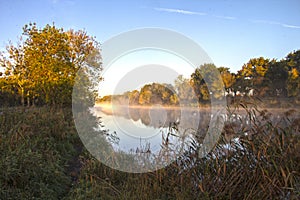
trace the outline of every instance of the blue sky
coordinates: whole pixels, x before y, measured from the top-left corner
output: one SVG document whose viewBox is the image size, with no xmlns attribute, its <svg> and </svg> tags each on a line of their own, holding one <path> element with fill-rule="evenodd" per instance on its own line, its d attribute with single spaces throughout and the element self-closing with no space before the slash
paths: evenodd
<svg viewBox="0 0 300 200">
<path fill-rule="evenodd" d="M 300 0 L 243 1 L 237 0 L 163 0 L 133 0 L 127 1 L 121 0 L 95 1 L 56 0 L 34 1 L 10 1 L 0 0 L 0 24 L 1 28 L 0 39 L 0 48 L 4 49 L 9 40 L 16 41 L 21 34 L 23 25 L 30 22 L 36 22 L 42 28 L 45 24 L 54 22 L 58 27 L 78 29 L 84 29 L 91 35 L 95 36 L 101 44 L 113 36 L 125 31 L 143 27 L 157 27 L 170 29 L 183 34 L 197 42 L 207 53 L 217 66 L 229 67 L 234 73 L 251 58 L 261 56 L 280 59 L 284 57 L 291 51 L 300 49 Z"/>
</svg>

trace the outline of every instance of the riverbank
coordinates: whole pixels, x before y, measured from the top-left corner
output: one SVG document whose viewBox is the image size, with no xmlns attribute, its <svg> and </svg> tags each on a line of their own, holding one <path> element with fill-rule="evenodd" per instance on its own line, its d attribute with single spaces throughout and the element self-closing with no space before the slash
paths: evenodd
<svg viewBox="0 0 300 200">
<path fill-rule="evenodd" d="M 256 123 L 250 131 L 254 133 L 251 138 L 243 137 L 238 144 L 231 140 L 230 147 L 225 149 L 222 139 L 212 152 L 204 159 L 198 158 L 195 144 L 191 144 L 191 150 L 169 166 L 157 171 L 141 174 L 133 174 L 116 171 L 104 165 L 92 156 L 83 146 L 77 134 L 70 108 L 60 109 L 55 109 L 48 107 L 38 107 L 34 108 L 19 108 L 1 109 L 0 122 L 0 199 L 146 199 L 246 199 L 250 197 L 254 199 L 299 199 L 300 195 L 300 139 L 299 128 L 292 126 L 292 121 L 286 121 L 289 125 L 283 130 L 279 124 L 265 123 Z M 226 152 L 225 154 L 217 154 L 221 151 Z"/>
<path fill-rule="evenodd" d="M 113 114 L 113 111 L 128 109 L 134 109 L 155 110 L 165 110 L 176 111 L 180 110 L 191 111 L 198 111 L 211 112 L 212 107 L 208 106 L 201 106 L 197 107 L 189 106 L 185 106 L 179 107 L 181 106 L 151 105 L 122 105 L 107 103 L 99 103 L 95 104 L 94 108 L 103 110 L 105 113 L 109 114 Z M 274 115 L 283 115 L 291 113 L 292 114 L 299 113 L 300 116 L 300 106 L 297 105 L 289 107 L 268 107 L 267 105 L 257 106 L 253 104 L 249 104 L 248 103 L 247 108 L 243 108 L 243 106 L 239 105 L 232 105 L 228 107 L 217 107 L 216 110 L 221 109 L 223 109 L 227 111 L 227 113 L 242 114 L 243 114 L 247 113 L 247 109 L 254 109 L 258 111 L 262 111 L 270 113 Z"/>
</svg>

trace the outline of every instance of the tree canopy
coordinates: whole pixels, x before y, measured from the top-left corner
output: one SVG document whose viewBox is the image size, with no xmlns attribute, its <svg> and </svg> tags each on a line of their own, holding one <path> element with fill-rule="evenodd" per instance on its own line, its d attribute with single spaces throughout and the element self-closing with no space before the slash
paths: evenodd
<svg viewBox="0 0 300 200">
<path fill-rule="evenodd" d="M 253 96 L 263 98 L 291 98 L 297 100 L 300 96 L 300 50 L 289 53 L 286 57 L 279 61 L 262 57 L 254 58 L 250 59 L 237 73 L 230 72 L 229 68 L 225 67 L 219 67 L 217 72 L 213 70 L 216 66 L 210 63 L 201 65 L 191 74 L 190 78 L 186 78 L 181 75 L 180 74 L 174 82 L 174 86 L 169 84 L 167 88 L 173 88 L 170 90 L 166 90 L 166 85 L 157 83 L 147 84 L 142 87 L 140 91 L 127 92 L 126 94 L 131 94 L 128 96 L 133 96 L 130 101 L 130 104 L 149 105 L 157 103 L 165 105 L 189 105 L 206 104 L 210 103 L 211 98 L 217 99 L 222 97 L 223 88 L 225 90 L 227 96 L 235 97 L 240 96 Z M 99 99 L 99 102 L 110 102 L 113 96 L 106 96 Z M 122 99 L 125 95 L 118 95 L 117 99 Z M 222 78 L 223 84 L 220 84 L 219 76 Z M 209 92 L 208 85 L 211 87 Z"/>
<path fill-rule="evenodd" d="M 0 105 L 21 105 L 25 106 L 40 105 L 67 106 L 74 102 L 82 100 L 90 105 L 92 100 L 97 96 L 97 87 L 101 78 L 100 73 L 102 69 L 100 46 L 94 37 L 88 35 L 85 31 L 65 30 L 57 27 L 53 24 L 40 28 L 34 23 L 28 23 L 23 28 L 22 36 L 16 44 L 10 43 L 0 55 L 0 66 L 4 68 L 4 73 L 0 72 Z M 210 63 L 204 64 L 195 69 L 190 78 L 186 78 L 181 75 L 175 80 L 173 85 L 162 83 L 153 83 L 144 85 L 140 90 L 129 91 L 123 94 L 103 97 L 98 101 L 103 102 L 114 100 L 120 103 L 124 103 L 144 105 L 158 104 L 169 105 L 194 105 L 198 103 L 208 104 L 211 99 L 222 99 L 225 90 L 227 95 L 232 97 L 250 95 L 258 97 L 287 98 L 300 99 L 300 50 L 289 53 L 285 58 L 278 60 L 261 57 L 253 58 L 246 62 L 237 73 L 230 72 L 228 67 L 219 67 L 217 72 L 215 65 Z M 72 91 L 74 91 L 74 83 L 77 94 L 72 97 Z"/>
<path fill-rule="evenodd" d="M 94 37 L 88 36 L 86 32 L 81 30 L 77 31 L 71 30 L 65 31 L 61 28 L 57 28 L 54 24 L 52 25 L 47 24 L 44 28 L 39 29 L 35 23 L 28 23 L 23 28 L 22 38 L 17 45 L 9 44 L 6 49 L 6 52 L 2 52 L 0 56 L 0 65 L 5 68 L 5 72 L 0 81 L 0 94 L 13 95 L 15 104 L 28 105 L 28 106 L 37 104 L 44 105 L 44 104 L 58 106 L 70 105 L 72 101 L 72 91 L 77 71 L 86 67 L 86 72 L 89 70 L 97 71 L 101 70 L 101 60 L 99 44 Z M 88 83 L 91 88 L 95 85 L 97 81 Z M 7 104 L 11 104 L 12 98 L 9 98 Z"/>
</svg>

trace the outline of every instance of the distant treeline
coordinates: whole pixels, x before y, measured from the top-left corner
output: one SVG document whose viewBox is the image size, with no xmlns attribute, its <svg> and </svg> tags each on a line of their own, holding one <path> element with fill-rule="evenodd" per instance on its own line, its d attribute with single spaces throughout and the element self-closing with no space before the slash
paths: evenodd
<svg viewBox="0 0 300 200">
<path fill-rule="evenodd" d="M 53 25 L 48 25 L 40 29 L 34 22 L 24 26 L 22 36 L 16 46 L 10 42 L 5 51 L 0 53 L 0 65 L 4 72 L 0 72 L 0 106 L 16 106 L 20 105 L 27 106 L 37 105 L 68 106 L 72 105 L 72 93 L 75 81 L 79 81 L 76 91 L 76 101 L 91 104 L 97 93 L 96 87 L 101 79 L 100 73 L 102 69 L 101 62 L 100 46 L 94 37 L 88 36 L 86 32 L 70 30 L 66 31 Z M 241 96 L 251 96 L 263 98 L 286 98 L 291 99 L 295 102 L 299 102 L 300 98 L 300 50 L 289 53 L 283 60 L 267 59 L 262 57 L 250 59 L 237 73 L 230 72 L 229 68 L 223 67 L 216 68 L 213 64 L 204 64 L 195 69 L 190 78 L 185 78 L 181 75 L 176 79 L 173 85 L 154 83 L 145 85 L 139 90 L 130 91 L 123 94 L 103 97 L 96 100 L 100 102 L 108 102 L 115 101 L 120 104 L 125 103 L 143 105 L 161 104 L 166 105 L 176 105 L 180 104 L 193 105 L 198 103 L 207 104 L 212 99 L 219 99 L 223 97 L 225 90 L 227 97 L 234 98 Z M 96 80 L 90 79 L 90 73 L 100 78 Z M 83 69 L 80 77 L 76 76 L 79 69 Z M 221 76 L 216 76 L 213 69 L 217 69 Z"/>
<path fill-rule="evenodd" d="M 263 57 L 250 59 L 247 63 L 242 66 L 242 69 L 235 73 L 230 72 L 229 68 L 223 67 L 217 67 L 213 64 L 204 64 L 200 66 L 192 73 L 190 78 L 185 78 L 181 75 L 175 80 L 174 85 L 168 84 L 153 83 L 144 85 L 140 90 L 129 91 L 119 95 L 110 95 L 102 97 L 97 100 L 98 103 L 108 103 L 127 104 L 150 105 L 154 104 L 171 105 L 194 105 L 198 103 L 203 104 L 209 103 L 212 98 L 219 99 L 225 96 L 232 102 L 237 98 L 244 96 L 250 96 L 271 100 L 276 103 L 276 99 L 284 99 L 294 103 L 300 103 L 300 50 L 289 53 L 284 59 L 278 61 L 274 59 L 270 60 Z M 220 84 L 217 76 L 213 75 L 214 69 L 218 69 L 223 85 Z M 210 81 L 210 88 L 207 87 L 207 80 Z"/>
</svg>

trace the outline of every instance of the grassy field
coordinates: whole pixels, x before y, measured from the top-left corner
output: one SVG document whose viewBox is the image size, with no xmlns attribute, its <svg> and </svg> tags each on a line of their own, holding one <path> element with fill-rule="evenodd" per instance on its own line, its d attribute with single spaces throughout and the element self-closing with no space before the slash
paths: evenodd
<svg viewBox="0 0 300 200">
<path fill-rule="evenodd" d="M 224 126 L 223 136 L 230 134 L 239 140 L 226 141 L 223 137 L 213 151 L 205 158 L 199 159 L 196 143 L 191 143 L 191 150 L 167 167 L 151 173 L 137 174 L 125 173 L 108 168 L 91 156 L 83 146 L 77 134 L 73 121 L 71 109 L 56 109 L 48 107 L 34 108 L 3 108 L 0 112 L 0 199 L 300 199 L 300 119 L 296 116 L 294 111 L 285 112 L 281 119 L 275 123 L 270 120 L 271 113 L 259 110 L 246 104 L 241 104 L 241 108 L 249 115 L 252 125 L 248 126 L 241 121 L 239 126 L 228 121 Z M 229 117 L 234 114 L 234 110 L 228 112 Z M 98 120 L 91 116 L 91 120 Z"/>
</svg>

